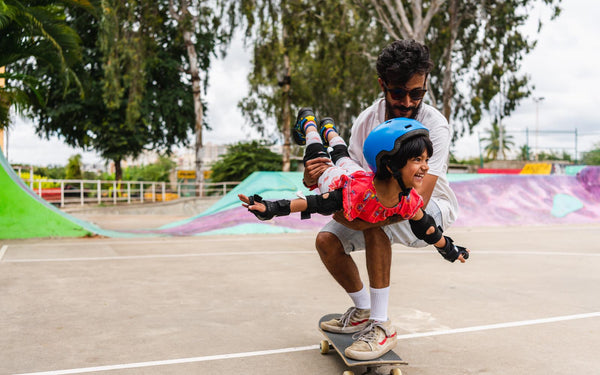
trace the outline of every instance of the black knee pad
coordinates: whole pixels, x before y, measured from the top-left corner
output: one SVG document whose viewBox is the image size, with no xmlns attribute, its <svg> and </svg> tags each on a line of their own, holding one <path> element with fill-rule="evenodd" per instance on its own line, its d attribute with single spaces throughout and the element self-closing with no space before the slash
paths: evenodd
<svg viewBox="0 0 600 375">
<path fill-rule="evenodd" d="M 322 143 L 314 143 L 308 145 L 305 150 L 305 154 L 303 160 L 304 165 L 306 165 L 306 161 L 314 159 L 320 157 L 330 157 Z"/>
<path fill-rule="evenodd" d="M 350 157 L 347 146 L 345 145 L 335 145 L 337 146 L 333 146 L 333 149 L 330 155 L 333 162 L 336 163 L 340 158 L 345 157 Z"/>
</svg>

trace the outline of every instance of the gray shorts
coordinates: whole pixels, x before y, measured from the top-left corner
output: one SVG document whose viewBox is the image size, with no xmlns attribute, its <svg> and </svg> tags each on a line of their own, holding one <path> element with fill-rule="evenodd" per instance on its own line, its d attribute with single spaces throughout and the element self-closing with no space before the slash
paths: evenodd
<svg viewBox="0 0 600 375">
<path fill-rule="evenodd" d="M 343 246 L 347 255 L 353 251 L 365 249 L 365 242 L 363 232 L 351 229 L 331 219 L 319 232 L 328 232 L 333 234 L 339 239 Z M 423 247 L 430 246 L 426 242 L 417 238 L 412 231 L 408 219 L 398 223 L 389 225 L 383 227 L 384 232 L 387 234 L 392 244 L 401 244 L 410 247 Z M 428 214 L 434 218 L 436 224 L 443 227 L 441 210 L 437 204 L 432 199 L 428 205 L 426 210 Z"/>
</svg>

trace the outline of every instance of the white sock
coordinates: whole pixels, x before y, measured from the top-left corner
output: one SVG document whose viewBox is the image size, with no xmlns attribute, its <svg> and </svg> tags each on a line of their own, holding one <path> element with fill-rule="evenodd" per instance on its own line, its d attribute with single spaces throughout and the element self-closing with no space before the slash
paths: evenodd
<svg viewBox="0 0 600 375">
<path fill-rule="evenodd" d="M 378 289 L 370 287 L 371 308 L 370 319 L 382 322 L 388 321 L 387 309 L 388 310 L 389 295 L 389 291 L 390 287 Z"/>
<path fill-rule="evenodd" d="M 363 288 L 359 291 L 358 292 L 348 293 L 353 302 L 355 306 L 356 307 L 360 309 L 368 309 L 371 307 L 370 300 L 370 296 L 368 291 L 365 285 L 363 283 Z"/>
<path fill-rule="evenodd" d="M 332 147 L 336 146 L 337 145 L 346 145 L 345 141 L 339 135 L 333 138 L 329 141 L 329 146 Z"/>
<path fill-rule="evenodd" d="M 307 132 L 306 135 L 305 140 L 306 138 L 306 145 L 312 144 L 315 143 L 322 143 L 322 141 L 320 136 L 318 132 Z"/>
</svg>

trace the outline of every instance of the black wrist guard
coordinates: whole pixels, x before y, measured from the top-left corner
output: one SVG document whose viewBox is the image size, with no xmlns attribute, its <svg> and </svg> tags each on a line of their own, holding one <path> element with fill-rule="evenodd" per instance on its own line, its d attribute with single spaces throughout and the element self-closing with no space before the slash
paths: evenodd
<svg viewBox="0 0 600 375">
<path fill-rule="evenodd" d="M 307 209 L 301 213 L 301 219 L 309 219 L 312 213 L 318 213 L 322 215 L 330 215 L 338 211 L 343 208 L 343 197 L 342 190 L 338 189 L 330 192 L 319 195 L 309 195 L 306 197 L 307 205 Z"/>
<path fill-rule="evenodd" d="M 453 245 L 453 241 L 450 237 L 444 236 L 446 241 L 446 245 L 442 248 L 435 247 L 441 255 L 448 261 L 453 262 L 462 254 L 465 260 L 469 258 L 469 254 L 464 247 Z"/>
<path fill-rule="evenodd" d="M 418 239 L 423 240 L 429 244 L 435 244 L 441 239 L 443 230 L 436 223 L 434 219 L 423 210 L 424 216 L 419 220 L 409 220 L 410 226 L 412 231 Z M 425 233 L 432 227 L 436 230 L 430 234 Z"/>
<path fill-rule="evenodd" d="M 261 203 L 265 205 L 267 211 L 263 212 L 249 209 L 257 218 L 264 221 L 269 220 L 275 216 L 286 216 L 290 214 L 290 200 L 264 201 L 260 195 L 255 194 L 249 198 L 249 205 L 253 205 L 255 203 Z"/>
</svg>

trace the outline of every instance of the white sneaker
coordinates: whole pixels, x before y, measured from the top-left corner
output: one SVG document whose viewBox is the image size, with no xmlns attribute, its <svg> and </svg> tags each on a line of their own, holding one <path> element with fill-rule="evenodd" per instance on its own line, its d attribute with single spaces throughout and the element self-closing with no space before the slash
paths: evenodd
<svg viewBox="0 0 600 375">
<path fill-rule="evenodd" d="M 390 320 L 384 322 L 370 321 L 367 327 L 362 331 L 352 336 L 357 340 L 345 350 L 345 355 L 349 358 L 357 360 L 370 360 L 378 358 L 394 348 L 397 342 L 397 333 Z"/>
<path fill-rule="evenodd" d="M 337 333 L 354 333 L 362 330 L 369 324 L 370 309 L 361 309 L 354 307 L 350 307 L 339 319 L 334 319 L 321 323 L 321 328 L 326 331 Z"/>
</svg>

